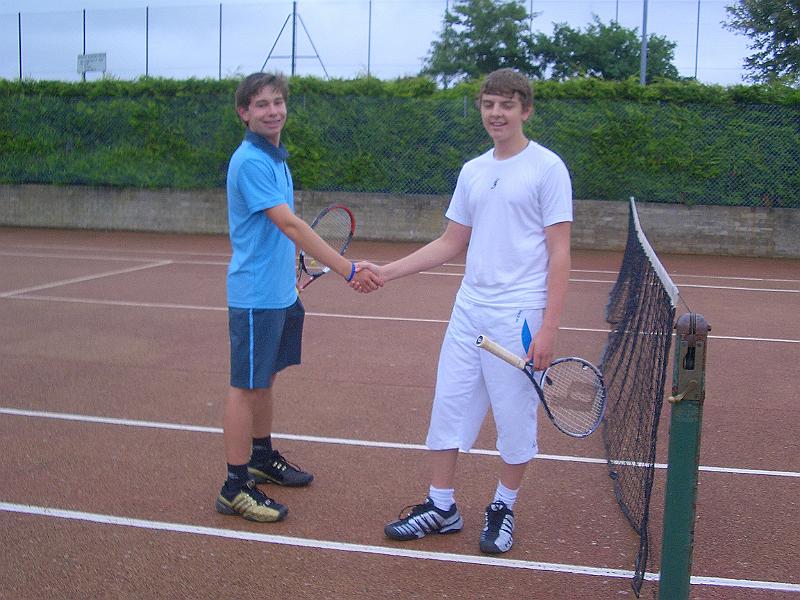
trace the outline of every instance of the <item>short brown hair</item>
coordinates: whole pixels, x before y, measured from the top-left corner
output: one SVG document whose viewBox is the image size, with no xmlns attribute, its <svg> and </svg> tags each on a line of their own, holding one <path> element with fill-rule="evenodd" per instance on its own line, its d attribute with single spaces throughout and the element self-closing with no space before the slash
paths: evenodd
<svg viewBox="0 0 800 600">
<path fill-rule="evenodd" d="M 533 103 L 533 90 L 532 85 L 528 77 L 521 73 L 510 68 L 502 68 L 489 73 L 482 83 L 478 97 L 478 103 L 484 94 L 500 95 L 511 98 L 516 94 L 519 95 L 523 110 L 532 107 Z"/>
<path fill-rule="evenodd" d="M 237 108 L 247 109 L 252 98 L 258 94 L 264 87 L 271 86 L 283 96 L 284 100 L 288 100 L 288 82 L 285 76 L 279 73 L 270 73 L 258 72 L 250 75 L 241 81 L 237 87 L 235 94 L 235 102 Z"/>
</svg>

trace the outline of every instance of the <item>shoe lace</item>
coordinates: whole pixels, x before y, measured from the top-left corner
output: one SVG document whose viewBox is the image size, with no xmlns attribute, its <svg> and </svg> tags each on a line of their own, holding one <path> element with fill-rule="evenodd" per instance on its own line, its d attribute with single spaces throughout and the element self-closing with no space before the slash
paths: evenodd
<svg viewBox="0 0 800 600">
<path fill-rule="evenodd" d="M 242 489 L 246 494 L 258 504 L 269 505 L 275 502 L 261 491 L 256 485 L 255 480 L 249 480 Z"/>
<path fill-rule="evenodd" d="M 492 503 L 487 511 L 486 520 L 487 518 L 487 531 L 494 533 L 498 533 L 501 527 L 508 509 L 504 502 L 498 501 Z"/>
<path fill-rule="evenodd" d="M 416 515 L 426 511 L 430 509 L 434 505 L 430 502 L 425 502 L 427 503 L 415 504 L 406 506 L 400 511 L 398 515 L 398 519 L 402 519 Z"/>
<path fill-rule="evenodd" d="M 277 467 L 282 469 L 289 468 L 302 473 L 302 469 L 297 465 L 292 463 L 287 460 L 277 451 L 273 451 L 273 453 L 269 461 L 277 466 Z"/>
</svg>

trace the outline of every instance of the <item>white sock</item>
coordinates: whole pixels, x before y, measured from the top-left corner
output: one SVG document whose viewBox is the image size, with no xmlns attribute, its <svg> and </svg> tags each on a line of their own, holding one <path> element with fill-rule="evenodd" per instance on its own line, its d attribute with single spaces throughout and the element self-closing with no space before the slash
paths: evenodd
<svg viewBox="0 0 800 600">
<path fill-rule="evenodd" d="M 505 487 L 501 482 L 499 482 L 495 493 L 494 502 L 500 501 L 504 502 L 509 509 L 512 510 L 518 494 L 519 488 L 512 490 Z"/>
<path fill-rule="evenodd" d="M 436 508 L 441 510 L 448 511 L 455 502 L 454 497 L 454 489 L 444 489 L 436 488 L 431 485 L 429 488 L 429 497 L 433 502 Z"/>
</svg>

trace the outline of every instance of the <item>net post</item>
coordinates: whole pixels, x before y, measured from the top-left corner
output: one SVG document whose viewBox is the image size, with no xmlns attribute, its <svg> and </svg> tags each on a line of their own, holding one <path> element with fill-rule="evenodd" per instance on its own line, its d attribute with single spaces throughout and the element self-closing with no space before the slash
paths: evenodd
<svg viewBox="0 0 800 600">
<path fill-rule="evenodd" d="M 681 315 L 675 324 L 676 338 L 674 361 L 672 394 L 669 399 L 671 406 L 668 461 L 659 585 L 659 600 L 689 600 L 690 589 L 701 432 L 702 412 L 705 395 L 705 371 L 706 343 L 710 327 L 703 316 L 695 313 Z"/>
</svg>

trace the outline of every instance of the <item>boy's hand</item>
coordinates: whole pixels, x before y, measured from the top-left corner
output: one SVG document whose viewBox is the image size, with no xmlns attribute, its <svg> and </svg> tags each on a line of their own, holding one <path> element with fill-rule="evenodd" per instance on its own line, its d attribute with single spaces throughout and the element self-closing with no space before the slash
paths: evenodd
<svg viewBox="0 0 800 600">
<path fill-rule="evenodd" d="M 352 289 L 361 293 L 369 293 L 376 290 L 384 285 L 384 280 L 379 267 L 370 262 L 363 261 L 356 263 L 356 273 L 352 280 L 349 284 Z"/>
<path fill-rule="evenodd" d="M 553 360 L 557 331 L 543 326 L 536 334 L 529 350 L 527 358 L 533 365 L 535 370 L 540 371 L 549 367 Z"/>
</svg>

